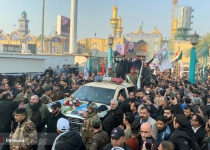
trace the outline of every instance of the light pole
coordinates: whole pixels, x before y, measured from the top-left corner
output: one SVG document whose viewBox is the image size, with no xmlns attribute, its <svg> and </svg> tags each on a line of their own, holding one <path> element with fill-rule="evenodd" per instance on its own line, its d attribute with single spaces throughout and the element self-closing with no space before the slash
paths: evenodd
<svg viewBox="0 0 210 150">
<path fill-rule="evenodd" d="M 111 68 L 112 66 L 112 46 L 114 42 L 114 37 L 110 36 L 108 38 L 108 43 L 109 47 L 108 52 L 108 68 Z"/>
<path fill-rule="evenodd" d="M 195 45 L 196 46 L 198 42 L 199 36 L 196 32 L 195 30 L 195 32 L 192 36 L 191 34 L 190 40 L 191 38 L 191 44 L 194 46 L 191 48 L 190 57 L 190 68 L 189 79 L 192 85 L 193 83 L 194 85 L 195 79 L 195 72 L 196 58 L 196 49 Z"/>
<path fill-rule="evenodd" d="M 42 20 L 41 33 L 41 51 L 43 54 L 44 50 L 44 13 L 45 9 L 44 11 L 45 7 L 45 0 L 43 0 L 42 3 Z"/>
</svg>

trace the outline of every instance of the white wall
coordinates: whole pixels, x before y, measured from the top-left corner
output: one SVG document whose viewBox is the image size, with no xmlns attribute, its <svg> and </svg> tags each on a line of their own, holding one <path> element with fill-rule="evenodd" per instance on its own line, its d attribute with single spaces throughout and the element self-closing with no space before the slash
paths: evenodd
<svg viewBox="0 0 210 150">
<path fill-rule="evenodd" d="M 35 72 L 43 72 L 44 68 L 44 60 L 38 59 L 27 59 L 17 58 L 5 57 L 1 57 L 0 60 L 1 67 L 0 68 L 0 73 L 18 73 Z"/>
<path fill-rule="evenodd" d="M 50 66 L 52 67 L 52 69 L 56 67 L 57 64 L 61 65 L 60 66 L 61 69 L 64 63 L 65 64 L 74 64 L 74 56 L 68 55 L 64 56 L 66 55 L 61 56 L 59 55 L 39 55 L 23 54 L 4 54 L 0 55 L 0 57 L 8 57 L 12 58 L 29 59 L 43 59 L 44 61 L 43 67 L 43 71 L 42 72 Z"/>
</svg>

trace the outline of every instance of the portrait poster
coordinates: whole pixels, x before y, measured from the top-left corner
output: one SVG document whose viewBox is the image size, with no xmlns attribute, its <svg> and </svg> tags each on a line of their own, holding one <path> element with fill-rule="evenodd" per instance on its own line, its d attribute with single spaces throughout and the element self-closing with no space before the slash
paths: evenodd
<svg viewBox="0 0 210 150">
<path fill-rule="evenodd" d="M 122 57 L 120 56 L 125 55 L 124 44 L 116 44 L 115 46 L 114 57 Z"/>
<path fill-rule="evenodd" d="M 126 51 L 125 52 L 126 58 L 132 58 L 136 57 L 136 42 L 126 42 Z"/>
</svg>

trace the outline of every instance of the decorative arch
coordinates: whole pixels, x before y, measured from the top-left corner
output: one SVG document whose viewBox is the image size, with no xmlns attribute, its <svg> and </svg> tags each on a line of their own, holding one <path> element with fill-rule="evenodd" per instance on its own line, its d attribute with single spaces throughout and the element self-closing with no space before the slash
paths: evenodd
<svg viewBox="0 0 210 150">
<path fill-rule="evenodd" d="M 62 42 L 62 39 L 60 37 L 56 36 L 53 37 L 49 39 L 52 41 L 55 42 Z"/>
<path fill-rule="evenodd" d="M 3 33 L 1 33 L 0 36 L 0 40 L 8 40 L 8 35 L 7 35 Z"/>
<path fill-rule="evenodd" d="M 97 47 L 101 46 L 97 43 L 92 44 L 93 47 Z"/>
<path fill-rule="evenodd" d="M 29 34 L 25 36 L 24 40 L 27 41 L 34 41 L 35 39 L 35 37 L 30 34 Z"/>
<path fill-rule="evenodd" d="M 23 39 L 23 35 L 18 31 L 17 30 L 13 31 L 11 34 L 10 32 L 9 39 L 12 40 L 19 40 Z"/>
<path fill-rule="evenodd" d="M 141 40 L 137 42 L 136 45 L 136 49 L 137 53 L 140 52 L 148 52 L 149 51 L 149 47 L 147 43 L 143 40 Z"/>
</svg>

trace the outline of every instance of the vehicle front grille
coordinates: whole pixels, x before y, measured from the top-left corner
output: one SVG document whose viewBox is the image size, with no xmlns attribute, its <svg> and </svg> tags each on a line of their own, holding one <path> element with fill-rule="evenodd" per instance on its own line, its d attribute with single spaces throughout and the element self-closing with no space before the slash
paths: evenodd
<svg viewBox="0 0 210 150">
<path fill-rule="evenodd" d="M 81 129 L 81 128 L 83 125 L 83 119 L 74 118 L 70 117 L 68 117 L 68 119 L 70 123 L 70 130 L 76 131 L 76 132 L 80 133 Z"/>
</svg>

